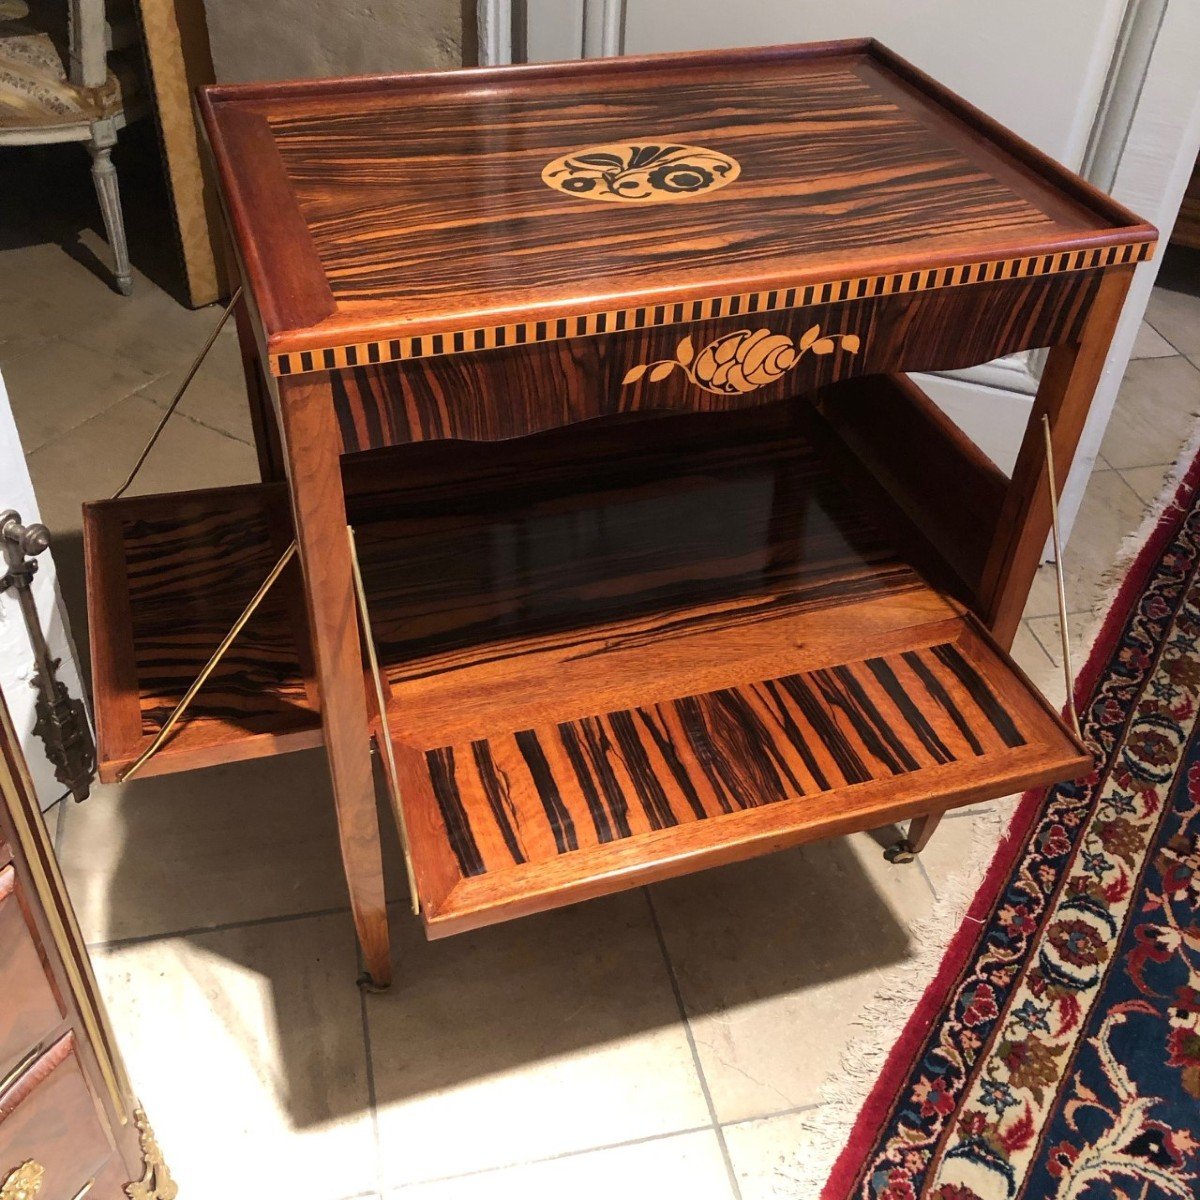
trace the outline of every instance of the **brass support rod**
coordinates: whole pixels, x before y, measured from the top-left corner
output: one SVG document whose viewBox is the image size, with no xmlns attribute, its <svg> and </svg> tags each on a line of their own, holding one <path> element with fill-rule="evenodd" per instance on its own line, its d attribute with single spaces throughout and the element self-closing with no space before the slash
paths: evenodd
<svg viewBox="0 0 1200 1200">
<path fill-rule="evenodd" d="M 181 699 L 169 715 L 151 743 L 135 761 L 117 776 L 119 782 L 126 782 L 159 751 L 194 698 L 266 596 L 284 569 L 296 553 L 298 544 L 293 540 L 280 558 Z"/>
<path fill-rule="evenodd" d="M 380 724 L 379 740 L 382 744 L 380 748 L 387 768 L 388 782 L 402 846 L 412 911 L 414 915 L 419 915 L 420 907 L 405 817 L 401 801 L 399 777 L 390 730 L 387 720 L 387 704 L 386 693 L 375 645 L 353 527 L 347 525 L 356 597 L 374 690 Z"/>
<path fill-rule="evenodd" d="M 1075 735 L 1082 740 L 1081 728 L 1074 700 L 1074 678 L 1068 624 L 1066 591 L 1059 517 L 1058 495 L 1051 430 L 1048 416 L 1043 414 L 1042 419 L 1045 447 L 1047 476 L 1051 515 L 1051 531 L 1055 560 L 1055 569 L 1063 668 L 1066 686 L 1066 707 Z"/>
</svg>

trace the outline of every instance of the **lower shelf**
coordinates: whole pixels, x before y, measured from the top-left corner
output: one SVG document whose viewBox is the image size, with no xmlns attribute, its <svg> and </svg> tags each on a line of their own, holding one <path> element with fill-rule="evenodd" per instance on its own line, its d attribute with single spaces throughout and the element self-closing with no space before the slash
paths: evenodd
<svg viewBox="0 0 1200 1200">
<path fill-rule="evenodd" d="M 433 934 L 449 933 L 927 811 L 990 798 L 1080 772 L 1090 761 L 1028 685 L 970 623 L 945 627 L 926 645 L 683 697 L 651 699 L 636 707 L 521 729 L 405 755 L 403 793 L 426 922 Z"/>
<path fill-rule="evenodd" d="M 817 415 L 802 404 L 571 429 L 499 446 L 435 444 L 347 462 L 347 490 L 388 697 L 388 724 L 400 766 L 402 802 L 427 932 L 438 936 L 783 847 L 1008 793 L 1085 771 L 1088 757 L 1021 673 L 980 629 L 925 557 L 929 549 L 900 511 L 890 512 Z M 291 537 L 284 490 L 267 485 L 91 505 L 86 523 L 101 771 L 111 777 L 142 748 Z M 172 770 L 320 741 L 298 578 L 293 572 L 263 608 L 149 770 Z M 874 380 L 871 404 L 891 403 Z"/>
</svg>

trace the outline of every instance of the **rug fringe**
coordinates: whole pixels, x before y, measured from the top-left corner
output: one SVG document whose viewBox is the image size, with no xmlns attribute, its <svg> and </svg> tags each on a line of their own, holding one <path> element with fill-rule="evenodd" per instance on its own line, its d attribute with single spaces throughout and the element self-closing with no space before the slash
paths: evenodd
<svg viewBox="0 0 1200 1200">
<path fill-rule="evenodd" d="M 963 920 L 994 856 L 1007 837 L 1008 812 L 988 810 L 975 815 L 972 842 L 965 866 L 946 880 L 927 916 L 912 925 L 910 939 L 917 952 L 903 963 L 883 973 L 879 988 L 855 1018 L 854 1025 L 870 1032 L 854 1038 L 843 1051 L 838 1067 L 818 1092 L 819 1107 L 800 1115 L 803 1153 L 782 1160 L 777 1169 L 779 1184 L 776 1193 L 791 1200 L 816 1200 L 850 1134 L 865 1099 L 912 1012 L 934 976 L 953 937 Z"/>
</svg>

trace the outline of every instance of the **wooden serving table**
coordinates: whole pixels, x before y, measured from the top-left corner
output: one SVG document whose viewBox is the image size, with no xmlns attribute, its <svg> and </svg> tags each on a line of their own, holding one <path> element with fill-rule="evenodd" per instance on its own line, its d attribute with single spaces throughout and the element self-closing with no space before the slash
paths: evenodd
<svg viewBox="0 0 1200 1200">
<path fill-rule="evenodd" d="M 392 974 L 369 736 L 391 737 L 420 915 L 434 937 L 820 838 L 911 817 L 918 850 L 945 809 L 1081 773 L 1089 756 L 1007 655 L 1050 525 L 1042 415 L 1049 419 L 1059 485 L 1066 475 L 1134 266 L 1152 251 L 1155 230 L 872 41 L 464 72 L 204 89 L 200 100 L 247 299 L 239 320 L 263 484 L 95 504 L 86 513 L 101 770 L 112 778 L 136 758 L 293 535 L 300 552 L 146 773 L 325 743 L 353 909 L 371 981 L 383 986 Z M 1030 347 L 1052 347 L 1014 473 L 1008 479 L 900 372 L 957 368 Z M 386 711 L 377 721 L 363 653 L 369 635 L 382 669 Z M 370 617 L 368 636 L 357 614 L 348 523 L 354 527 Z"/>
</svg>

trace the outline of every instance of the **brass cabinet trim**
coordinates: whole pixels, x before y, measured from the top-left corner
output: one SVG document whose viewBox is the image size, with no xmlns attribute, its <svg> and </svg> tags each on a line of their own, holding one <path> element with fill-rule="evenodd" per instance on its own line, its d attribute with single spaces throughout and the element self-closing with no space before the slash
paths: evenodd
<svg viewBox="0 0 1200 1200">
<path fill-rule="evenodd" d="M 4 1094 L 25 1072 L 40 1056 L 45 1044 L 40 1042 L 18 1060 L 14 1066 L 0 1080 L 0 1097 Z"/>
<path fill-rule="evenodd" d="M 45 1174 L 45 1168 L 39 1163 L 31 1159 L 21 1164 L 11 1171 L 0 1185 L 0 1200 L 34 1200 L 41 1190 Z"/>
<path fill-rule="evenodd" d="M 145 1112 L 139 1107 L 134 1110 L 134 1118 L 138 1132 L 144 1167 L 143 1179 L 130 1182 L 124 1189 L 129 1200 L 175 1200 L 178 1194 L 178 1186 L 172 1178 Z"/>
</svg>

